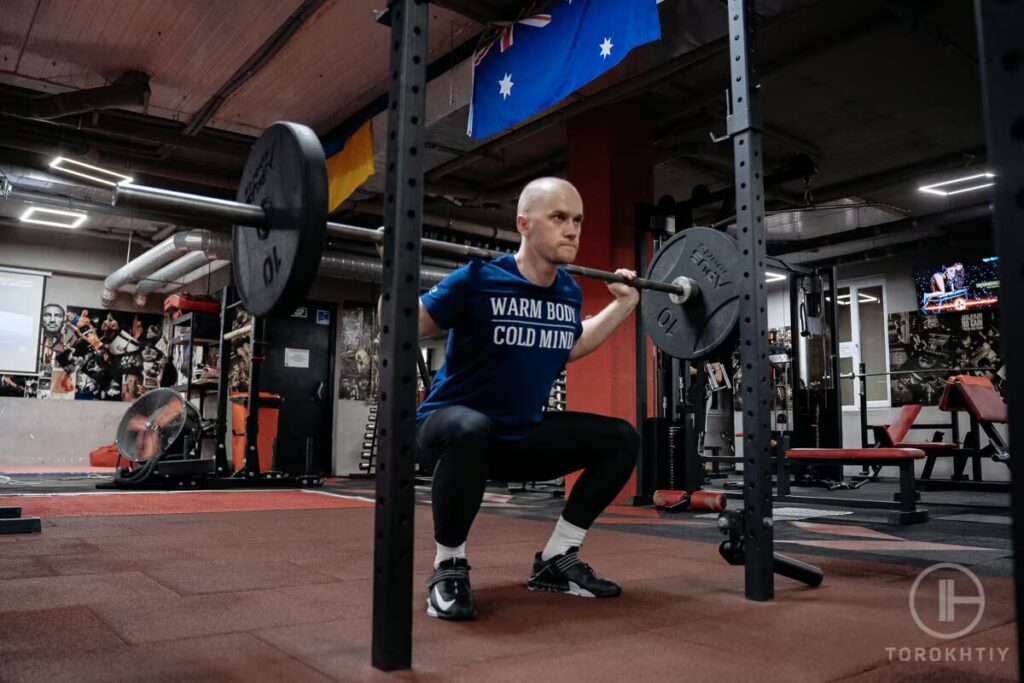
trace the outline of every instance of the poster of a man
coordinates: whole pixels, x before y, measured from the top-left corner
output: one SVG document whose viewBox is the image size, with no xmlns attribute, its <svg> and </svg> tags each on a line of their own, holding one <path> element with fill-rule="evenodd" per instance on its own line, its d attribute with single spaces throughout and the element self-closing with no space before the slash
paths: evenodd
<svg viewBox="0 0 1024 683">
<path fill-rule="evenodd" d="M 42 367 L 49 367 L 52 362 L 53 355 L 62 351 L 64 347 L 64 339 L 62 333 L 66 315 L 66 311 L 62 306 L 52 303 L 48 303 L 42 308 L 41 321 L 42 334 L 41 339 L 41 359 Z"/>
<path fill-rule="evenodd" d="M 58 304 L 48 303 L 42 308 L 41 325 L 44 333 L 51 336 L 57 336 L 61 330 L 66 313 L 63 307 Z"/>
</svg>

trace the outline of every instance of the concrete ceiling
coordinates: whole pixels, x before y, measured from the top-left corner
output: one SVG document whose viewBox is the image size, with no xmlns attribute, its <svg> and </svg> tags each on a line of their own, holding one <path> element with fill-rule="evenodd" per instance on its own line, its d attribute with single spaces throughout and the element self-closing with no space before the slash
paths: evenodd
<svg viewBox="0 0 1024 683">
<path fill-rule="evenodd" d="M 59 152 L 132 172 L 141 182 L 231 197 L 253 135 L 278 118 L 306 122 L 322 135 L 382 109 L 387 88 L 387 30 L 373 19 L 384 0 L 103 0 L 69 4 L 53 0 L 6 0 L 0 36 L 0 166 L 41 170 Z M 984 192 L 945 198 L 917 193 L 917 185 L 984 168 L 985 160 L 973 19 L 970 5 L 959 0 L 776 0 L 759 2 L 766 174 L 800 154 L 814 162 L 818 173 L 771 187 L 767 195 L 773 212 L 850 199 L 883 208 L 889 218 L 925 215 L 985 200 Z M 622 65 L 559 105 L 489 140 L 473 142 L 464 135 L 471 79 L 467 58 L 483 30 L 518 16 L 524 0 L 439 0 L 431 5 L 430 58 L 434 79 L 428 87 L 427 210 L 435 216 L 510 228 L 514 196 L 523 182 L 541 173 L 560 173 L 564 165 L 566 121 L 590 108 L 621 99 L 638 99 L 656 122 L 655 194 L 687 199 L 700 187 L 712 192 L 731 186 L 732 160 L 728 144 L 713 144 L 708 134 L 723 132 L 728 65 L 722 0 L 666 0 L 661 5 L 663 40 L 635 51 Z M 43 120 L 24 115 L 25 105 L 44 95 L 106 85 L 131 70 L 148 75 L 149 95 L 145 102 Z M 339 219 L 371 225 L 379 208 L 384 173 L 376 174 L 338 213 Z M 698 206 L 694 218 L 701 223 L 728 222 L 729 201 Z M 384 130 L 382 114 L 375 122 L 378 168 L 383 168 Z M 0 201 L 0 222 L 17 215 L 21 206 Z M 117 232 L 126 227 L 111 216 L 99 229 Z M 144 231 L 156 235 L 164 228 L 157 222 Z"/>
</svg>

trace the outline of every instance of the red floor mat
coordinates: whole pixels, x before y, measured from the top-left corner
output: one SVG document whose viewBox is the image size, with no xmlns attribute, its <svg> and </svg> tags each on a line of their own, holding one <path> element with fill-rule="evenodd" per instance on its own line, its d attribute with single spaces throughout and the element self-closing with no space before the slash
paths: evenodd
<svg viewBox="0 0 1024 683">
<path fill-rule="evenodd" d="M 55 517 L 170 514 L 274 510 L 353 508 L 373 507 L 374 502 L 305 491 L 216 491 L 212 492 L 106 493 L 0 496 L 0 506 L 21 506 L 23 516 Z"/>
</svg>

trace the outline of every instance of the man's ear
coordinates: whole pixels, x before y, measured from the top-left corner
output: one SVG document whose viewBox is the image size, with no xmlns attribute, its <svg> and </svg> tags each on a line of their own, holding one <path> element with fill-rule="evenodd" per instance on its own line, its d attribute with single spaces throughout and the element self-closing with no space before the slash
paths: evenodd
<svg viewBox="0 0 1024 683">
<path fill-rule="evenodd" d="M 529 229 L 529 220 L 527 216 L 522 214 L 518 214 L 516 218 L 517 230 L 521 235 L 526 236 Z"/>
</svg>

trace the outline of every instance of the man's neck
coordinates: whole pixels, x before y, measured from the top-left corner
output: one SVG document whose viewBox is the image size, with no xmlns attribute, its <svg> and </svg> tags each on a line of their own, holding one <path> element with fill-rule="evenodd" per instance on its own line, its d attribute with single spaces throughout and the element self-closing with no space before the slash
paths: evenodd
<svg viewBox="0 0 1024 683">
<path fill-rule="evenodd" d="M 516 264 L 523 276 L 534 284 L 545 287 L 549 287 L 554 283 L 557 276 L 557 264 L 552 263 L 525 249 L 521 248 L 515 255 Z"/>
</svg>

